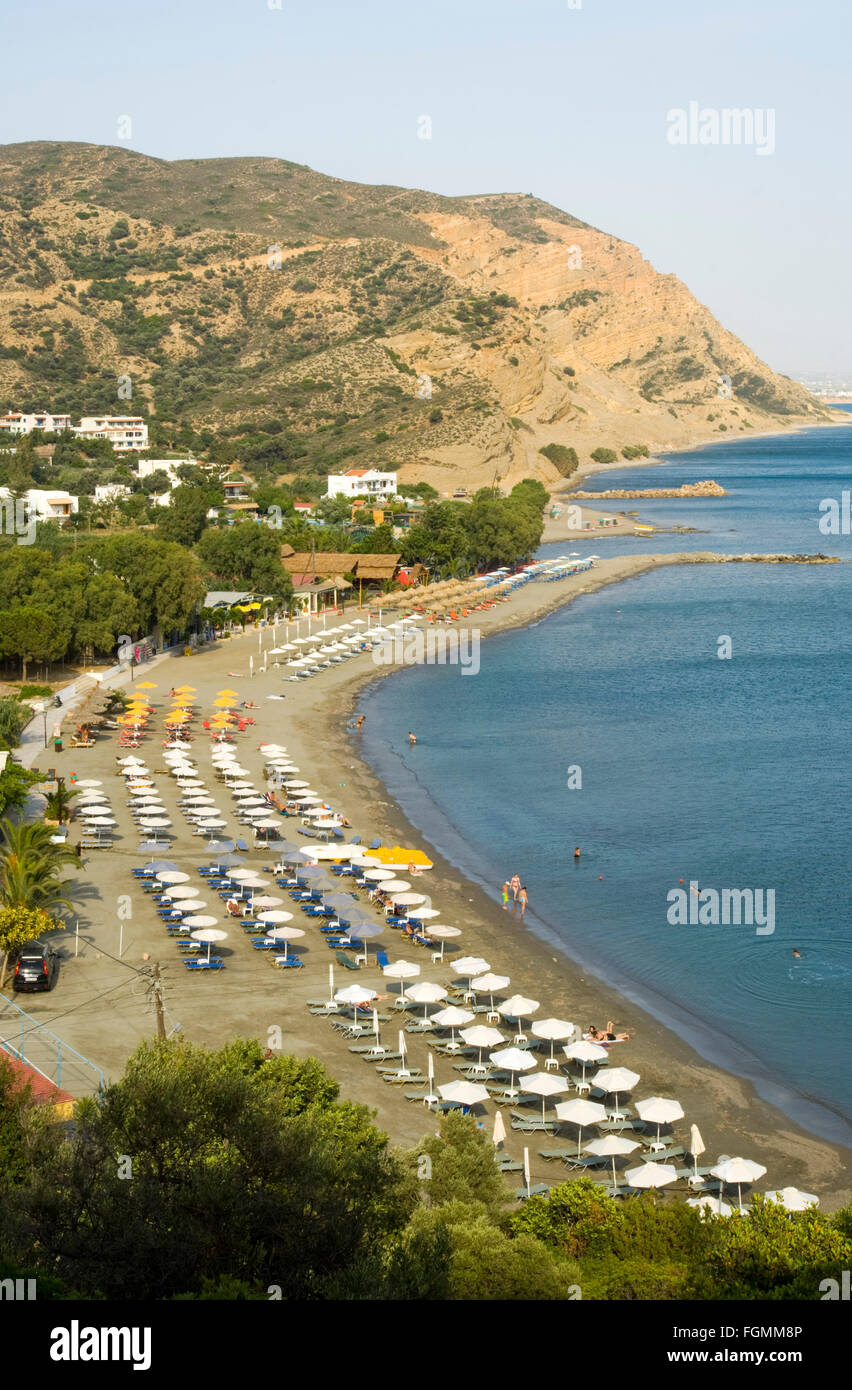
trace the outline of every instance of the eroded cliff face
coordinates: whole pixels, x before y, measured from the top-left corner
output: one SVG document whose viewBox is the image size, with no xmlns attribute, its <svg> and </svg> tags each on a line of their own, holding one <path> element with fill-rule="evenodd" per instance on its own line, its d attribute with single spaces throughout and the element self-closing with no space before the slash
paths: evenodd
<svg viewBox="0 0 852 1390">
<path fill-rule="evenodd" d="M 73 414 L 141 409 L 157 416 L 161 443 L 246 439 L 245 459 L 258 460 L 263 476 L 289 478 L 356 467 L 396 468 L 404 481 L 428 480 L 443 493 L 531 476 L 556 485 L 596 450 L 643 446 L 653 451 L 833 418 L 802 387 L 772 372 L 671 275 L 659 275 L 636 248 L 526 194 L 449 198 L 415 190 L 347 183 L 285 161 L 260 159 L 161 161 L 123 149 L 42 142 L 0 148 L 0 408 L 68 410 Z M 119 377 L 132 381 L 132 406 L 116 394 Z"/>
</svg>

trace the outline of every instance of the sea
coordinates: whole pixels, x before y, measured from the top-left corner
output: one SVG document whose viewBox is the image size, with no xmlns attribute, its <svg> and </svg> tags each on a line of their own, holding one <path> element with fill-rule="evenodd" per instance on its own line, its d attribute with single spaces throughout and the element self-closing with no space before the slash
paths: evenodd
<svg viewBox="0 0 852 1390">
<path fill-rule="evenodd" d="M 697 527 L 696 533 L 545 545 L 539 555 L 698 551 L 828 553 L 846 563 L 822 566 L 743 565 L 671 567 L 586 595 L 529 626 L 486 638 L 477 675 L 441 665 L 406 667 L 364 690 L 364 754 L 409 818 L 442 855 L 498 898 L 503 879 L 517 872 L 528 890 L 527 926 L 686 1038 L 707 1059 L 753 1082 L 761 1094 L 814 1134 L 852 1146 L 852 820 L 846 782 L 846 747 L 852 733 L 852 535 L 823 533 L 830 503 L 852 490 L 852 428 L 841 426 L 715 444 L 587 479 L 585 488 L 667 487 L 713 478 L 728 492 L 717 500 L 639 500 L 601 505 L 634 510 L 643 522 Z M 739 898 L 741 921 L 721 890 L 751 890 Z"/>
</svg>

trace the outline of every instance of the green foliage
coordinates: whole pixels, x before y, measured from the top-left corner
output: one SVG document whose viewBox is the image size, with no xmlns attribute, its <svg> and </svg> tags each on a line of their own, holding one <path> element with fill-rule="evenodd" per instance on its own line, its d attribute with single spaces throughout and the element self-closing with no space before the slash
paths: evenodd
<svg viewBox="0 0 852 1390">
<path fill-rule="evenodd" d="M 627 445 L 622 448 L 622 455 L 625 459 L 632 460 L 649 456 L 649 449 L 647 445 L 640 445 Z"/>
<path fill-rule="evenodd" d="M 569 1256 L 574 1257 L 584 1254 L 593 1242 L 611 1237 L 623 1219 L 622 1211 L 607 1193 L 589 1179 L 562 1183 L 551 1188 L 547 1196 L 532 1196 L 510 1222 L 513 1231 L 527 1233 Z"/>
<path fill-rule="evenodd" d="M 16 697 L 1 697 L 0 702 L 0 747 L 9 750 L 17 747 L 21 733 L 30 716 L 30 709 L 22 709 Z"/>
<path fill-rule="evenodd" d="M 612 463 L 616 461 L 618 456 L 615 450 L 610 448 L 601 446 L 592 451 L 590 456 L 593 461 L 603 465 Z"/>
<path fill-rule="evenodd" d="M 251 521 L 244 521 L 233 526 L 206 529 L 201 539 L 198 552 L 215 583 L 210 586 L 228 589 L 243 588 L 256 594 L 286 600 L 292 595 L 292 580 L 280 562 L 281 534 L 277 529 Z"/>
<path fill-rule="evenodd" d="M 506 1205 L 506 1192 L 503 1180 L 495 1165 L 493 1144 L 471 1116 L 453 1110 L 440 1118 L 438 1134 L 426 1137 L 408 1156 L 412 1166 L 417 1169 L 422 1155 L 429 1156 L 432 1176 L 422 1184 L 432 1206 L 436 1206 L 453 1201 L 478 1203 L 494 1215 L 500 1214 Z"/>
<path fill-rule="evenodd" d="M 579 465 L 579 461 L 576 451 L 573 447 L 565 446 L 556 443 L 552 443 L 541 448 L 539 452 L 557 467 L 562 475 L 566 477 L 573 473 Z"/>
</svg>

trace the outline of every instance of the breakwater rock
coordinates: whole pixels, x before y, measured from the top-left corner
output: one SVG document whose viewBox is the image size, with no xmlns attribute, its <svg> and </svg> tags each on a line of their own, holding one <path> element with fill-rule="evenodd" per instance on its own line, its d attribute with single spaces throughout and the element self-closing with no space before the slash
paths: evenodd
<svg viewBox="0 0 852 1390">
<path fill-rule="evenodd" d="M 617 499 L 692 498 L 719 498 L 727 495 L 726 490 L 713 480 L 704 480 L 691 484 L 685 484 L 678 488 L 669 489 L 661 488 L 637 489 L 613 489 L 602 492 L 577 491 L 570 494 L 571 498 L 612 500 Z"/>
</svg>

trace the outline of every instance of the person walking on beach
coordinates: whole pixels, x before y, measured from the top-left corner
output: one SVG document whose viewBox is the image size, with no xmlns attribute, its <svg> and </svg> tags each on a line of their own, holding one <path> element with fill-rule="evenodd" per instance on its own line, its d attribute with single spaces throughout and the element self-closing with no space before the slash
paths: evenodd
<svg viewBox="0 0 852 1390">
<path fill-rule="evenodd" d="M 510 881 L 510 886 L 512 890 L 514 902 L 517 902 L 519 891 L 521 887 L 521 882 L 519 876 L 515 872 Z"/>
<path fill-rule="evenodd" d="M 518 896 L 518 900 L 520 904 L 521 917 L 523 918 L 527 902 L 527 892 L 526 887 L 522 885 L 520 888 Z"/>
<path fill-rule="evenodd" d="M 508 906 L 510 887 L 508 880 L 503 882 L 501 893 L 502 891 L 502 905 L 504 910 L 507 910 Z"/>
</svg>

